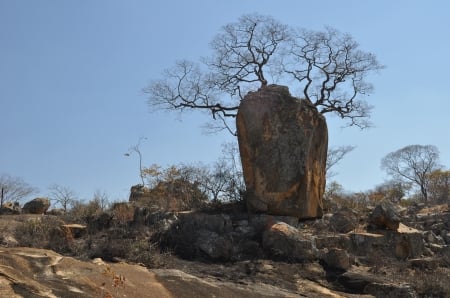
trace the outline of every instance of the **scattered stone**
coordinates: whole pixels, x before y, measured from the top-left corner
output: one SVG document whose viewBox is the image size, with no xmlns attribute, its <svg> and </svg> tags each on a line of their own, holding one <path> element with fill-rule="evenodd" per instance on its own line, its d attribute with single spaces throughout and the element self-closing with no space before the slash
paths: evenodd
<svg viewBox="0 0 450 298">
<path fill-rule="evenodd" d="M 351 245 L 351 249 L 352 253 L 358 256 L 365 256 L 369 253 L 371 254 L 375 254 L 379 253 L 386 244 L 386 240 L 384 236 L 385 235 L 369 233 L 361 232 L 350 233 Z"/>
<path fill-rule="evenodd" d="M 10 215 L 19 214 L 21 213 L 21 209 L 19 203 L 17 202 L 5 202 L 0 208 L 0 215 Z"/>
<path fill-rule="evenodd" d="M 353 210 L 339 210 L 330 217 L 329 221 L 330 229 L 333 231 L 340 233 L 347 233 L 353 230 L 354 230 L 358 223 L 356 217 L 352 211 Z"/>
<path fill-rule="evenodd" d="M 237 131 L 244 176 L 247 190 L 245 199 L 249 211 L 257 213 L 263 212 L 275 215 L 284 215 L 296 217 L 300 219 L 313 218 L 322 216 L 322 197 L 325 187 L 325 167 L 327 155 L 328 133 L 325 119 L 309 101 L 297 99 L 291 96 L 287 87 L 271 85 L 254 92 L 247 94 L 241 103 L 237 117 Z"/>
<path fill-rule="evenodd" d="M 432 231 L 426 231 L 423 233 L 423 237 L 426 242 L 432 244 L 445 245 L 445 241 L 440 236 L 436 236 Z"/>
<path fill-rule="evenodd" d="M 209 259 L 218 261 L 221 260 L 227 261 L 230 260 L 232 253 L 232 244 L 230 240 L 228 240 L 214 232 L 207 230 L 200 230 L 197 235 L 197 239 L 195 245 L 200 251 L 206 255 Z"/>
<path fill-rule="evenodd" d="M 65 231 L 67 234 L 65 235 L 70 235 L 74 238 L 80 238 L 86 234 L 86 230 L 87 226 L 78 224 L 64 224 L 66 225 L 62 225 L 62 227 Z"/>
<path fill-rule="evenodd" d="M 410 259 L 409 262 L 410 266 L 416 268 L 433 270 L 438 268 L 439 264 L 439 260 L 432 258 L 420 258 L 416 259 Z"/>
<path fill-rule="evenodd" d="M 323 249 L 338 248 L 347 250 L 350 249 L 351 245 L 351 241 L 349 235 L 345 234 L 340 234 L 338 235 L 327 235 L 313 236 L 314 244 L 315 242 L 315 247 L 318 249 Z"/>
<path fill-rule="evenodd" d="M 279 222 L 268 228 L 263 234 L 262 246 L 270 255 L 276 258 L 298 261 L 309 261 L 314 259 L 313 249 L 311 240 L 304 237 L 299 230 L 283 222 Z"/>
<path fill-rule="evenodd" d="M 45 214 L 46 212 L 50 206 L 50 200 L 47 198 L 36 198 L 28 202 L 23 206 L 22 211 L 23 213 L 34 214 Z"/>
<path fill-rule="evenodd" d="M 405 298 L 416 298 L 417 296 L 416 292 L 413 290 L 411 286 L 406 284 L 404 285 L 400 284 L 400 285 L 396 284 L 382 283 L 369 283 L 364 289 L 364 293 L 372 295 L 376 297 L 391 298 L 396 298 L 400 297 Z"/>
<path fill-rule="evenodd" d="M 396 231 L 399 227 L 400 221 L 400 217 L 398 208 L 394 204 L 387 200 L 385 200 L 378 205 L 377 205 L 369 217 L 369 224 L 372 228 L 379 229 L 388 229 Z"/>
<path fill-rule="evenodd" d="M 327 253 L 326 252 L 322 258 L 323 260 L 329 267 L 340 270 L 348 270 L 351 266 L 351 260 L 349 255 L 346 250 L 334 248 L 330 249 Z"/>
</svg>

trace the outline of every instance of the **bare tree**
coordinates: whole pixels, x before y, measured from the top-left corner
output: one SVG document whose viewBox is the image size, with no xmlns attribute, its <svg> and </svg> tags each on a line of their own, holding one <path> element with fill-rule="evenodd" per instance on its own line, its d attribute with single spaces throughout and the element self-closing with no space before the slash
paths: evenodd
<svg viewBox="0 0 450 298">
<path fill-rule="evenodd" d="M 140 148 L 142 141 L 147 139 L 144 137 L 140 137 L 137 144 L 129 148 L 128 153 L 127 151 L 124 155 L 128 157 L 132 154 L 135 153 L 138 155 L 139 161 L 139 175 L 141 179 L 142 184 L 140 185 L 145 186 L 144 177 L 145 176 L 143 171 L 144 169 L 142 163 L 142 154 Z"/>
<path fill-rule="evenodd" d="M 149 105 L 156 108 L 185 111 L 192 109 L 208 111 L 219 124 L 212 127 L 219 129 L 226 129 L 235 135 L 234 125 L 226 120 L 236 116 L 240 102 L 247 93 L 267 86 L 271 78 L 273 82 L 288 84 L 292 82 L 303 90 L 302 97 L 311 101 L 323 114 L 333 112 L 346 119 L 351 120 L 349 124 L 365 128 L 370 114 L 370 106 L 360 97 L 369 94 L 373 88 L 365 79 L 368 74 L 382 68 L 373 54 L 360 50 L 358 44 L 348 35 L 329 28 L 324 31 L 312 31 L 292 28 L 268 16 L 251 14 L 242 16 L 237 22 L 225 25 L 211 42 L 212 55 L 196 63 L 184 60 L 176 62 L 174 67 L 166 70 L 163 74 L 163 78 L 152 82 L 143 91 L 149 95 Z"/>
<path fill-rule="evenodd" d="M 109 205 L 110 204 L 108 196 L 106 192 L 104 191 L 96 190 L 93 195 L 93 197 L 92 202 L 93 202 L 98 205 L 98 206 L 101 211 L 105 211 Z"/>
<path fill-rule="evenodd" d="M 370 125 L 368 121 L 371 107 L 359 97 L 370 94 L 373 90 L 373 86 L 366 81 L 367 74 L 382 68 L 374 54 L 360 50 L 357 42 L 348 34 L 344 34 L 334 29 L 328 27 L 325 31 L 314 31 L 302 29 L 295 31 L 291 51 L 283 57 L 283 70 L 298 82 L 303 89 L 303 97 L 311 101 L 319 110 L 323 114 L 332 112 L 344 119 L 348 119 L 352 125 L 364 128 Z"/>
<path fill-rule="evenodd" d="M 388 175 L 392 176 L 394 180 L 406 182 L 412 182 L 420 188 L 420 192 L 425 202 L 428 200 L 429 177 L 432 172 L 440 167 L 438 163 L 439 157 L 439 151 L 436 146 L 430 145 L 410 145 L 388 154 L 381 160 L 381 168 L 385 170 Z"/>
<path fill-rule="evenodd" d="M 76 195 L 74 191 L 68 187 L 55 184 L 54 184 L 49 187 L 50 195 L 50 199 L 60 204 L 64 211 L 64 212 L 68 212 L 68 207 L 75 202 L 76 202 Z"/>
<path fill-rule="evenodd" d="M 326 178 L 330 178 L 336 175 L 336 173 L 331 171 L 331 168 L 338 164 L 349 152 L 353 151 L 356 147 L 347 145 L 348 146 L 341 146 L 334 148 L 329 148 L 327 153 L 326 170 Z"/>
<path fill-rule="evenodd" d="M 0 175 L 0 208 L 6 202 L 15 202 L 19 201 L 28 196 L 36 192 L 38 190 L 28 184 L 29 183 L 24 182 L 22 178 L 17 177 L 13 177 L 6 174 Z"/>
</svg>

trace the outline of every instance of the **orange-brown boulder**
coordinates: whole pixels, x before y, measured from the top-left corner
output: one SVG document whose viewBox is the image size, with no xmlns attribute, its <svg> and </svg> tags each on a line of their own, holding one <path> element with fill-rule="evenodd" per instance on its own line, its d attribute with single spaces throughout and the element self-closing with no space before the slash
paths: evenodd
<svg viewBox="0 0 450 298">
<path fill-rule="evenodd" d="M 296 98 L 291 95 L 287 87 L 271 85 L 254 92 L 247 94 L 241 103 L 237 117 L 237 132 L 245 182 L 247 190 L 246 197 L 247 208 L 252 212 L 262 212 L 275 215 L 294 216 L 300 219 L 322 217 L 322 197 L 325 186 L 325 169 L 327 153 L 328 139 L 327 125 L 325 119 L 309 101 Z"/>
</svg>

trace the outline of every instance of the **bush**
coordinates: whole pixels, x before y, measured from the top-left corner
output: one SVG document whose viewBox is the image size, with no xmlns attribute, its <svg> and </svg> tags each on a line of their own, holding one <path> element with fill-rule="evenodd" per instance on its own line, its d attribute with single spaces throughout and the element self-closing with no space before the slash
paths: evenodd
<svg viewBox="0 0 450 298">
<path fill-rule="evenodd" d="M 62 227 L 65 223 L 60 219 L 54 216 L 44 216 L 42 217 L 32 218 L 17 226 L 15 230 L 15 237 L 20 246 L 51 249 L 57 252 L 65 252 L 70 251 L 70 246 L 71 238 Z"/>
</svg>

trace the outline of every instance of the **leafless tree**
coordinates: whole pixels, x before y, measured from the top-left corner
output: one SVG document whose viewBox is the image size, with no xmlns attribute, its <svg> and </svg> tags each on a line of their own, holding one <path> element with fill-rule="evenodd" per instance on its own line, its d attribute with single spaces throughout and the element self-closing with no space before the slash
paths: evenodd
<svg viewBox="0 0 450 298">
<path fill-rule="evenodd" d="M 76 202 L 76 195 L 74 191 L 68 187 L 67 186 L 63 186 L 56 184 L 54 184 L 49 187 L 50 195 L 50 199 L 57 203 L 59 203 L 65 212 L 67 212 L 70 205 Z"/>
<path fill-rule="evenodd" d="M 331 168 L 338 164 L 349 152 L 353 151 L 356 147 L 347 145 L 348 146 L 341 146 L 333 148 L 329 148 L 327 153 L 326 170 L 326 174 L 327 178 L 330 178 L 336 175 L 336 173 L 331 171 Z"/>
<path fill-rule="evenodd" d="M 428 200 L 429 177 L 432 172 L 440 167 L 438 162 L 439 158 L 439 151 L 436 146 L 430 145 L 410 145 L 388 154 L 381 160 L 381 168 L 385 170 L 388 175 L 392 176 L 394 180 L 408 182 L 412 182 L 420 188 L 420 192 L 425 202 Z"/>
<path fill-rule="evenodd" d="M 140 148 L 142 141 L 147 139 L 144 137 L 140 137 L 137 144 L 129 148 L 129 149 L 124 155 L 128 157 L 132 154 L 135 153 L 138 155 L 139 161 L 139 175 L 141 179 L 142 184 L 140 185 L 145 186 L 144 177 L 142 161 L 142 154 Z"/>
<path fill-rule="evenodd" d="M 105 211 L 109 205 L 110 204 L 108 196 L 106 192 L 104 191 L 96 190 L 94 193 L 92 201 L 93 202 L 98 205 L 98 206 L 101 211 Z"/>
<path fill-rule="evenodd" d="M 370 125 L 368 121 L 371 108 L 361 97 L 370 94 L 373 90 L 373 86 L 366 81 L 367 74 L 382 68 L 374 54 L 360 50 L 357 42 L 348 34 L 344 34 L 334 29 L 328 27 L 325 31 L 315 31 L 300 29 L 295 31 L 291 50 L 283 58 L 283 71 L 292 76 L 300 85 L 303 89 L 303 97 L 311 101 L 319 110 L 323 114 L 332 112 L 344 119 L 350 120 L 349 124 L 364 128 Z"/>
<path fill-rule="evenodd" d="M 371 108 L 361 97 L 369 94 L 373 88 L 365 79 L 369 73 L 382 68 L 373 54 L 360 50 L 358 44 L 347 34 L 342 34 L 336 30 L 328 28 L 324 31 L 313 31 L 292 28 L 268 16 L 251 14 L 242 16 L 238 21 L 224 26 L 221 31 L 211 42 L 212 56 L 201 59 L 200 63 L 183 60 L 176 62 L 174 67 L 166 70 L 163 74 L 163 78 L 152 82 L 143 90 L 149 97 L 148 103 L 151 107 L 182 111 L 194 109 L 208 111 L 214 120 L 218 120 L 220 125 L 212 125 L 217 129 L 226 129 L 235 135 L 234 125 L 226 120 L 236 116 L 240 102 L 247 93 L 267 86 L 271 78 L 272 83 L 295 84 L 303 90 L 302 97 L 311 101 L 323 114 L 333 112 L 346 119 L 350 119 L 350 124 L 363 128 L 367 126 Z"/>
<path fill-rule="evenodd" d="M 0 175 L 0 208 L 6 202 L 15 202 L 19 201 L 28 196 L 36 192 L 38 190 L 28 184 L 29 183 L 24 182 L 22 178 L 17 177 L 13 177 L 6 174 Z"/>
</svg>

